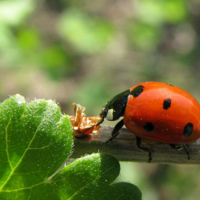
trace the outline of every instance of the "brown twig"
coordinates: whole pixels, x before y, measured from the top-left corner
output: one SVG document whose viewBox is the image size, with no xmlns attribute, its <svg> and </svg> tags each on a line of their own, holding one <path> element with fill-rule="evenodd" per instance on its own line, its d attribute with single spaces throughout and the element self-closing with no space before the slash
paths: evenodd
<svg viewBox="0 0 200 200">
<path fill-rule="evenodd" d="M 102 126 L 100 130 L 99 130 L 97 134 L 91 136 L 90 141 L 88 141 L 88 138 L 75 138 L 74 143 L 74 151 L 71 158 L 78 158 L 87 154 L 96 153 L 94 152 L 106 153 L 110 154 L 116 157 L 120 161 L 129 161 L 144 162 L 148 162 L 148 153 L 141 150 L 136 146 L 135 136 L 131 132 L 125 128 L 121 129 L 119 135 L 113 141 L 106 144 L 106 142 L 111 136 L 111 132 L 114 127 L 106 126 Z M 155 142 L 147 140 L 143 140 L 142 145 L 146 146 L 151 147 L 152 151 L 152 159 L 151 163 L 187 164 L 200 164 L 200 140 L 195 142 L 186 144 L 190 154 L 190 160 L 187 159 L 187 155 L 184 149 L 178 151 L 173 149 L 167 144 Z"/>
</svg>

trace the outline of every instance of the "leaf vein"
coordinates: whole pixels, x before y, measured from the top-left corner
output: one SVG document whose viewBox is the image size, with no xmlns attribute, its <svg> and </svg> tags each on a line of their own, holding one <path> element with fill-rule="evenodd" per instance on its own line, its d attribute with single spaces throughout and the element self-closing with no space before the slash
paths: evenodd
<svg viewBox="0 0 200 200">
<path fill-rule="evenodd" d="M 32 138 L 29 143 L 28 148 L 26 149 L 21 157 L 15 167 L 12 167 L 12 170 L 8 177 L 5 181 L 0 188 L 0 191 L 2 191 L 3 187 L 6 185 L 10 178 L 14 173 L 15 169 L 17 168 L 24 157 L 29 149 L 30 149 L 30 147 L 36 136 L 41 126 L 45 120 L 46 119 L 46 115 L 44 113 L 44 116 L 37 128 Z M 7 133 L 6 135 L 6 141 L 7 139 Z M 45 112 L 47 112 L 46 110 Z M 10 124 L 9 122 L 8 124 Z"/>
</svg>

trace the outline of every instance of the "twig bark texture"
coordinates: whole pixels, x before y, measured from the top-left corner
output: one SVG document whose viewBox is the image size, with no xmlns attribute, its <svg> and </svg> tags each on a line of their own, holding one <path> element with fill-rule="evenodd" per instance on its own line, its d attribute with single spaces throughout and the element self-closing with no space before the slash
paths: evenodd
<svg viewBox="0 0 200 200">
<path fill-rule="evenodd" d="M 74 143 L 74 151 L 71 158 L 76 158 L 86 155 L 84 154 L 89 154 L 97 152 L 110 154 L 116 157 L 120 161 L 148 162 L 148 152 L 141 151 L 136 145 L 135 136 L 130 131 L 125 128 L 121 129 L 119 135 L 112 142 L 106 143 L 106 142 L 111 136 L 111 132 L 114 127 L 106 126 L 102 126 L 98 133 L 91 136 L 91 138 L 80 138 L 82 139 L 75 138 Z M 186 144 L 190 154 L 190 160 L 187 159 L 186 153 L 183 149 L 178 151 L 173 149 L 167 144 L 155 142 L 148 140 L 143 140 L 142 145 L 146 146 L 151 147 L 152 151 L 152 159 L 151 163 L 186 164 L 200 164 L 200 139 L 195 142 Z"/>
</svg>

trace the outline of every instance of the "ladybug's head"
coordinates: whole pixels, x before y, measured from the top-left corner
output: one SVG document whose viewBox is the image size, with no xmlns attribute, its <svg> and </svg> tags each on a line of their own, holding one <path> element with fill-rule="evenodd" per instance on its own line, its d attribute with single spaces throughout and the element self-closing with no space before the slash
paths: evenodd
<svg viewBox="0 0 200 200">
<path fill-rule="evenodd" d="M 119 94 L 114 97 L 108 102 L 107 103 L 100 114 L 100 116 L 102 119 L 97 125 L 101 124 L 104 120 L 104 118 L 105 118 L 110 121 L 113 121 L 118 119 L 122 116 L 124 115 L 125 110 L 128 99 L 129 93 L 130 95 L 130 90 L 127 90 Z"/>
</svg>

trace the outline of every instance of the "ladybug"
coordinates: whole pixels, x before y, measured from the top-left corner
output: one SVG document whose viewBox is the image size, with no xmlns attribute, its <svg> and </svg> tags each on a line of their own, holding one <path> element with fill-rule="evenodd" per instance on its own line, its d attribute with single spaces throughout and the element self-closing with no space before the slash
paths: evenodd
<svg viewBox="0 0 200 200">
<path fill-rule="evenodd" d="M 149 152 L 149 162 L 151 162 L 151 149 L 141 145 L 142 141 L 142 138 L 164 143 L 168 143 L 174 149 L 179 150 L 184 148 L 189 160 L 190 158 L 189 152 L 185 144 L 195 141 L 200 137 L 200 105 L 195 98 L 185 91 L 175 86 L 166 83 L 156 82 L 144 82 L 136 85 L 112 98 L 105 106 L 100 114 L 101 120 L 97 125 L 101 124 L 105 118 L 110 121 L 118 120 L 120 117 L 124 117 L 115 126 L 111 134 L 112 136 L 109 141 L 113 140 L 118 134 L 124 124 L 136 137 L 136 143 L 139 148 L 145 151 Z"/>
</svg>

